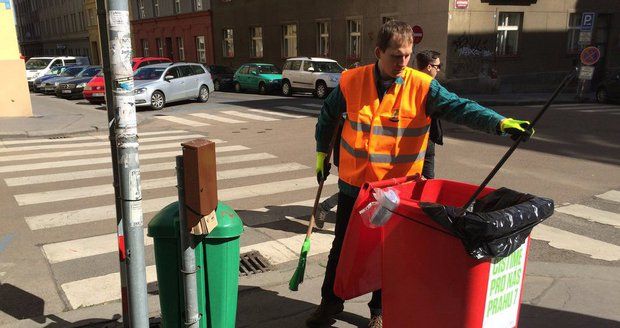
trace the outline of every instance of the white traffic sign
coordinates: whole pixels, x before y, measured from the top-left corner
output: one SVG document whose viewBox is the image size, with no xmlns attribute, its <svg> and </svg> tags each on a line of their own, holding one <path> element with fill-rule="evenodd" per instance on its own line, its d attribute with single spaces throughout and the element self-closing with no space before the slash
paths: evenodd
<svg viewBox="0 0 620 328">
<path fill-rule="evenodd" d="M 591 80 L 593 76 L 594 70 L 594 66 L 581 66 L 580 68 L 579 75 L 579 79 L 584 80 Z"/>
<path fill-rule="evenodd" d="M 596 14 L 593 12 L 583 12 L 582 17 L 580 29 L 582 31 L 592 31 L 594 25 L 595 17 Z"/>
</svg>

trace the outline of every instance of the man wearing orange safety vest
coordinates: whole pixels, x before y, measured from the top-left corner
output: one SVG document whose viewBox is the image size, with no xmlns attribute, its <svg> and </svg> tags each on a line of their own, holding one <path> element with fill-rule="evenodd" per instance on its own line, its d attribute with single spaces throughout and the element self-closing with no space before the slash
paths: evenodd
<svg viewBox="0 0 620 328">
<path fill-rule="evenodd" d="M 335 315 L 343 311 L 343 301 L 333 293 L 334 279 L 343 241 L 351 212 L 360 188 L 364 183 L 416 174 L 422 171 L 428 139 L 429 126 L 432 118 L 445 120 L 492 134 L 531 134 L 528 122 L 507 118 L 470 100 L 464 99 L 448 91 L 430 76 L 407 67 L 412 53 L 413 35 L 411 26 L 401 21 L 390 21 L 383 24 L 377 36 L 375 54 L 378 60 L 375 64 L 363 66 L 343 72 L 339 85 L 326 99 L 320 113 L 316 127 L 317 157 L 317 179 L 324 180 L 329 173 L 329 160 L 326 156 L 334 129 L 341 118 L 345 119 L 339 142 L 339 148 L 335 149 L 334 156 L 339 175 L 339 193 L 335 236 L 329 256 L 321 292 L 322 296 L 321 304 L 306 321 L 308 326 L 315 327 L 330 323 Z M 382 327 L 381 306 L 381 292 L 375 291 L 369 304 L 371 315 L 369 327 Z"/>
</svg>

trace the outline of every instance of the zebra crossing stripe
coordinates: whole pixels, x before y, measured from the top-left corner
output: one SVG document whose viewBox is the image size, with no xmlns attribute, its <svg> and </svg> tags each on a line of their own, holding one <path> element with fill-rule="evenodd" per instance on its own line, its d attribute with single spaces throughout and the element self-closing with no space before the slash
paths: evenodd
<svg viewBox="0 0 620 328">
<path fill-rule="evenodd" d="M 620 191 L 615 190 L 611 190 L 607 192 L 602 194 L 596 195 L 596 197 L 607 200 L 615 202 L 620 202 Z"/>
<path fill-rule="evenodd" d="M 538 224 L 532 231 L 531 238 L 548 242 L 551 247 L 576 252 L 590 256 L 591 258 L 609 261 L 616 261 L 620 260 L 620 247 L 616 245 L 597 240 L 542 224 Z"/>
<path fill-rule="evenodd" d="M 100 149 L 92 149 L 70 150 L 54 152 L 46 152 L 33 154 L 15 155 L 11 155 L 0 157 L 0 162 L 5 162 L 37 159 L 66 157 L 75 156 L 89 155 L 110 154 L 110 148 L 102 148 Z M 153 145 L 139 145 L 139 151 L 156 150 L 169 148 L 180 147 L 181 141 L 186 141 L 192 138 L 200 138 L 205 136 L 199 135 L 190 135 L 181 140 L 175 142 L 155 144 Z M 214 139 L 213 142 L 217 143 L 223 143 L 223 141 L 218 139 Z"/>
<path fill-rule="evenodd" d="M 120 277 L 119 273 L 111 273 L 111 274 L 83 279 L 62 284 L 61 287 L 72 309 L 95 305 L 120 299 L 121 295 L 120 281 Z M 274 240 L 246 246 L 240 248 L 240 252 L 243 253 L 255 250 L 260 252 L 271 264 L 276 265 L 297 260 L 299 256 L 299 250 L 304 240 L 305 235 L 296 235 L 291 237 Z M 318 232 L 313 235 L 313 241 L 309 256 L 325 253 L 329 251 L 334 237 L 332 234 L 325 234 Z M 156 267 L 152 265 L 146 267 L 146 279 L 147 283 L 157 282 Z M 116 248 L 116 240 L 112 240 L 111 243 Z"/>
<path fill-rule="evenodd" d="M 118 250 L 117 239 L 116 233 L 84 238 L 61 242 L 47 244 L 42 246 L 43 251 L 49 263 L 53 264 L 104 254 L 115 252 Z M 314 199 L 300 202 L 278 205 L 282 207 L 295 206 L 313 206 Z M 147 236 L 146 228 L 144 238 L 145 246 L 153 245 L 153 239 Z M 286 219 L 302 224 L 306 224 L 309 222 L 288 216 L 285 216 Z M 252 209 L 248 212 L 254 212 L 269 211 L 267 208 Z M 333 231 L 333 228 L 323 230 Z M 279 221 L 281 218 L 277 218 Z"/>
<path fill-rule="evenodd" d="M 111 163 L 111 158 L 108 156 L 104 157 L 62 161 L 27 164 L 21 164 L 4 166 L 0 166 L 0 173 L 13 172 L 29 171 L 33 170 L 70 167 L 88 165 Z M 166 158 L 173 158 L 176 156 L 181 154 L 180 142 L 178 145 L 178 150 L 166 152 L 139 154 L 139 160 Z M 216 153 L 228 152 L 246 150 L 251 149 L 247 147 L 239 145 L 232 146 L 216 147 Z"/>
<path fill-rule="evenodd" d="M 53 202 L 78 199 L 107 195 L 115 193 L 113 188 L 109 183 L 107 184 L 74 188 L 13 195 L 19 206 L 23 206 Z M 217 172 L 217 176 L 218 180 L 222 180 L 270 174 L 282 172 L 289 172 L 308 168 L 307 166 L 296 163 L 285 163 L 279 164 L 221 171 Z M 174 187 L 178 181 L 175 176 L 162 178 L 145 180 L 141 181 L 141 190 L 146 190 L 170 187 Z"/>
<path fill-rule="evenodd" d="M 306 109 L 290 106 L 280 106 L 276 107 L 276 108 L 289 111 L 298 112 L 308 114 L 317 115 L 321 112 L 318 110 L 314 110 Z"/>
<path fill-rule="evenodd" d="M 0 143 L 6 145 L 23 145 L 27 144 L 48 143 L 63 143 L 76 141 L 93 140 L 108 140 L 108 134 L 102 134 L 100 135 L 82 136 L 78 137 L 58 138 L 27 139 L 19 140 L 0 140 Z M 170 134 L 187 133 L 187 131 L 181 130 L 172 130 L 168 131 L 141 132 L 138 133 L 139 137 L 161 135 Z"/>
<path fill-rule="evenodd" d="M 98 221 L 114 218 L 116 215 L 115 205 L 104 206 L 68 211 L 31 216 L 25 218 L 26 222 L 31 230 L 37 230 Z M 218 198 L 222 201 L 227 201 L 301 190 L 316 187 L 316 177 L 311 177 L 307 178 L 303 178 L 266 183 L 218 190 Z M 157 212 L 170 203 L 177 201 L 177 196 L 171 196 L 142 201 L 142 208 L 144 213 L 148 213 Z M 332 185 L 337 183 L 337 176 L 330 175 L 324 185 Z"/>
<path fill-rule="evenodd" d="M 155 116 L 155 118 L 168 121 L 174 123 L 195 127 L 210 126 L 210 124 L 206 123 L 189 120 L 174 116 Z"/>
<path fill-rule="evenodd" d="M 590 221 L 594 222 L 613 226 L 620 229 L 620 214 L 615 213 L 601 210 L 578 204 L 572 204 L 570 205 L 556 208 L 556 211 L 562 213 L 581 218 Z"/>
<path fill-rule="evenodd" d="M 0 153 L 23 151 L 42 150 L 60 149 L 71 148 L 75 149 L 78 148 L 82 149 L 86 147 L 108 147 L 108 152 L 110 144 L 109 141 L 98 141 L 96 142 L 74 143 L 59 144 L 47 145 L 39 145 L 18 147 L 6 148 L 1 148 Z M 187 140 L 187 138 L 199 138 L 205 136 L 193 134 L 195 135 L 181 135 L 169 136 L 146 138 L 140 138 L 140 144 L 147 143 L 166 141 L 177 140 L 181 139 L 183 140 Z"/>
<path fill-rule="evenodd" d="M 268 117 L 257 115 L 245 113 L 237 111 L 233 111 L 232 110 L 228 111 L 222 111 L 222 113 L 228 114 L 228 115 L 240 117 L 248 119 L 256 120 L 261 121 L 279 121 L 280 119 Z"/>
<path fill-rule="evenodd" d="M 39 184 L 55 182 L 70 181 L 110 176 L 112 175 L 112 168 L 104 168 L 106 169 L 89 170 L 52 174 L 6 178 L 4 180 L 8 187 Z M 216 163 L 220 164 L 237 163 L 277 158 L 276 156 L 268 153 L 256 153 L 250 154 L 216 157 Z M 164 163 L 146 164 L 140 165 L 141 173 L 163 171 L 175 169 L 175 161 L 169 161 Z M 169 156 L 173 157 L 174 155 Z"/>
<path fill-rule="evenodd" d="M 116 273 L 69 282 L 61 285 L 63 291 L 73 309 L 95 305 L 119 299 L 121 298 L 120 273 Z M 154 265 L 146 267 L 146 279 L 147 283 L 154 282 L 157 280 L 156 269 Z"/>
<path fill-rule="evenodd" d="M 308 116 L 296 115 L 288 114 L 272 111 L 257 109 L 248 109 L 248 111 L 259 113 L 263 114 L 280 116 L 284 117 L 293 118 L 304 118 Z"/>
<path fill-rule="evenodd" d="M 114 252 L 118 250 L 118 238 L 116 233 L 112 234 L 109 234 L 61 242 L 43 245 L 42 249 L 50 264 L 54 264 L 66 261 Z M 144 235 L 145 246 L 153 245 L 153 239 L 147 236 L 147 231 L 145 228 Z"/>
<path fill-rule="evenodd" d="M 210 114 L 202 113 L 197 113 L 193 114 L 189 114 L 192 116 L 221 122 L 226 123 L 234 123 L 232 124 L 241 123 L 246 123 L 246 121 L 244 121 L 228 118 Z"/>
</svg>

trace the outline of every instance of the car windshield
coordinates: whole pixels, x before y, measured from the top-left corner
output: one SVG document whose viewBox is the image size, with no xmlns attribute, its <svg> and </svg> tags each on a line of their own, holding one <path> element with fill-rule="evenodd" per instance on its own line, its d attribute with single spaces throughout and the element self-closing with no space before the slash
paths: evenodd
<svg viewBox="0 0 620 328">
<path fill-rule="evenodd" d="M 224 66 L 213 66 L 211 69 L 211 73 L 218 74 L 234 74 L 234 72 L 230 67 Z"/>
<path fill-rule="evenodd" d="M 60 74 L 60 76 L 67 77 L 73 77 L 79 74 L 83 69 L 83 67 L 70 67 L 72 68 L 67 68 L 65 71 Z"/>
<path fill-rule="evenodd" d="M 63 69 L 63 67 L 56 67 L 52 68 L 48 74 L 49 75 L 57 75 L 61 73 Z"/>
<path fill-rule="evenodd" d="M 49 63 L 50 63 L 52 59 L 29 59 L 26 63 L 26 69 L 32 70 L 33 69 L 41 69 L 46 68 Z"/>
<path fill-rule="evenodd" d="M 165 67 L 144 67 L 137 70 L 134 75 L 134 80 L 155 80 L 159 79 L 165 70 Z"/>
<path fill-rule="evenodd" d="M 90 68 L 83 71 L 77 76 L 81 77 L 92 77 L 96 75 L 100 70 L 100 68 L 96 68 Z"/>
<path fill-rule="evenodd" d="M 334 73 L 340 73 L 345 69 L 338 64 L 339 63 L 333 62 L 313 62 L 312 64 L 315 70 L 315 72 Z"/>
<path fill-rule="evenodd" d="M 279 74 L 281 73 L 279 69 L 277 67 L 270 65 L 268 66 L 258 66 L 259 72 L 259 74 Z"/>
</svg>

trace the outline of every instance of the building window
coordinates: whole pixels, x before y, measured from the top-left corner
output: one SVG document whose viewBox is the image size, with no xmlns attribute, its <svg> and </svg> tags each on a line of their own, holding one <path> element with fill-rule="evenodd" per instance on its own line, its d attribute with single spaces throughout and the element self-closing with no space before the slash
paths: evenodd
<svg viewBox="0 0 620 328">
<path fill-rule="evenodd" d="M 141 19 L 145 18 L 146 16 L 145 11 L 144 4 L 143 0 L 137 0 L 138 12 L 138 18 Z"/>
<path fill-rule="evenodd" d="M 160 12 L 159 11 L 159 0 L 153 0 L 153 13 L 154 17 L 159 17 Z"/>
<path fill-rule="evenodd" d="M 201 11 L 202 9 L 202 0 L 194 0 L 194 11 Z"/>
<path fill-rule="evenodd" d="M 518 52 L 518 41 L 522 18 L 523 13 L 500 12 L 499 14 L 497 30 L 496 49 L 496 56 L 515 56 Z"/>
<path fill-rule="evenodd" d="M 347 25 L 348 29 L 348 44 L 347 59 L 352 60 L 359 60 L 361 57 L 361 19 L 352 19 L 354 20 L 349 20 Z"/>
<path fill-rule="evenodd" d="M 329 57 L 329 43 L 330 23 L 327 21 L 317 23 L 318 27 L 318 55 L 324 57 Z"/>
<path fill-rule="evenodd" d="M 178 51 L 179 59 L 180 61 L 184 61 L 185 60 L 184 45 L 184 41 L 182 37 L 178 37 L 176 38 Z"/>
<path fill-rule="evenodd" d="M 288 24 L 283 26 L 283 40 L 282 55 L 284 58 L 295 57 L 297 56 L 297 24 Z"/>
<path fill-rule="evenodd" d="M 197 36 L 196 39 L 197 61 L 201 63 L 206 63 L 206 52 L 205 37 L 203 36 Z"/>
<path fill-rule="evenodd" d="M 149 53 L 148 40 L 142 39 L 141 41 L 142 47 L 142 51 L 143 57 L 148 57 L 149 55 Z"/>
<path fill-rule="evenodd" d="M 234 40 L 233 29 L 224 29 L 223 32 L 223 38 L 222 42 L 223 50 L 223 56 L 229 58 L 234 57 Z"/>
<path fill-rule="evenodd" d="M 158 55 L 159 57 L 163 57 L 164 56 L 163 49 L 163 44 L 161 38 L 156 38 L 156 44 L 158 51 Z"/>
<path fill-rule="evenodd" d="M 174 12 L 175 14 L 179 14 L 181 11 L 181 0 L 174 0 Z"/>
<path fill-rule="evenodd" d="M 581 19 L 582 13 L 571 13 L 569 16 L 568 27 L 567 32 L 568 36 L 567 43 L 567 53 L 577 53 L 579 49 L 579 39 L 581 23 Z"/>
<path fill-rule="evenodd" d="M 252 27 L 250 30 L 251 41 L 250 56 L 254 58 L 262 58 L 263 56 L 263 46 L 262 31 L 262 27 Z"/>
</svg>

